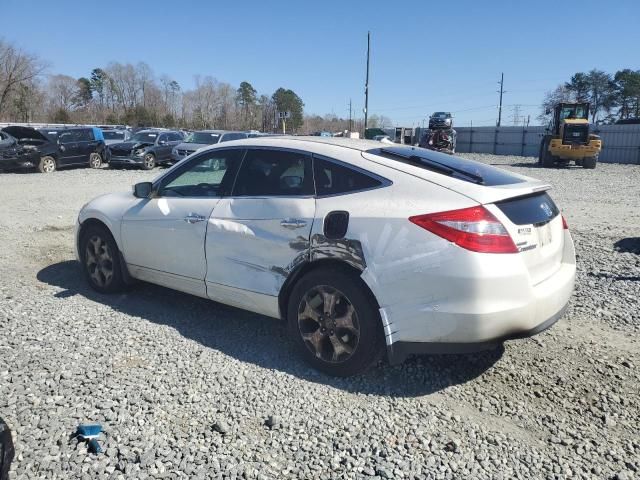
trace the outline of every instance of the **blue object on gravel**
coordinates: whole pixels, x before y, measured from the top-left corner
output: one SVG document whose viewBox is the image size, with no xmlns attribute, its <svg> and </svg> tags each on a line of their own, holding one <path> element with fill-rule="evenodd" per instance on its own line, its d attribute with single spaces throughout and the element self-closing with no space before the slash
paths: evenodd
<svg viewBox="0 0 640 480">
<path fill-rule="evenodd" d="M 76 433 L 76 437 L 83 441 L 87 441 L 88 447 L 89 452 L 94 454 L 101 453 L 102 449 L 98 441 L 98 437 L 102 431 L 102 426 L 96 423 L 94 424 L 82 424 L 78 426 Z"/>
</svg>

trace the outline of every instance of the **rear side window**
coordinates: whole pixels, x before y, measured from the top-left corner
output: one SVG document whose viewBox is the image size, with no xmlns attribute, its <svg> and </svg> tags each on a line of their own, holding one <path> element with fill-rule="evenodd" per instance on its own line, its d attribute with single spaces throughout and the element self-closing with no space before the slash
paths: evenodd
<svg viewBox="0 0 640 480">
<path fill-rule="evenodd" d="M 524 180 L 498 168 L 478 162 L 454 156 L 417 147 L 401 146 L 388 146 L 367 151 L 367 153 L 404 163 L 469 182 L 490 186 L 494 186 L 520 183 Z"/>
<path fill-rule="evenodd" d="M 311 169 L 311 156 L 303 153 L 277 150 L 250 149 L 247 153 L 243 161 L 234 186 L 233 196 L 302 196 L 313 195 L 313 177 Z"/>
<path fill-rule="evenodd" d="M 343 165 L 316 157 L 314 157 L 314 173 L 316 188 L 316 194 L 319 196 L 333 195 L 359 191 L 378 187 L 382 185 L 381 181 L 377 179 Z"/>
<path fill-rule="evenodd" d="M 547 193 L 540 193 L 532 195 L 524 196 L 497 202 L 496 206 L 508 217 L 510 221 L 517 225 L 539 224 L 543 224 L 553 219 L 559 214 L 559 210 L 551 198 Z"/>
</svg>

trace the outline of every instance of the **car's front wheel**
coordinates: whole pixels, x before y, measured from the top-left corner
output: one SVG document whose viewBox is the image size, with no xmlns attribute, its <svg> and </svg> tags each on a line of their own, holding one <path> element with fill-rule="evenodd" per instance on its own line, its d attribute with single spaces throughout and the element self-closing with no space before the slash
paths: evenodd
<svg viewBox="0 0 640 480">
<path fill-rule="evenodd" d="M 51 156 L 47 155 L 42 157 L 41 157 L 40 161 L 36 169 L 41 173 L 54 173 L 57 167 L 56 160 Z"/>
<path fill-rule="evenodd" d="M 148 153 L 144 155 L 143 162 L 143 169 L 148 170 L 155 168 L 156 164 L 156 160 L 154 155 L 152 153 Z"/>
<path fill-rule="evenodd" d="M 336 376 L 348 376 L 362 373 L 375 362 L 380 359 L 384 349 L 384 339 L 379 312 L 365 285 L 359 277 L 339 268 L 323 268 L 311 272 L 301 278 L 295 286 L 289 299 L 288 310 L 288 325 L 293 340 L 305 360 L 313 367 L 325 373 Z"/>
<path fill-rule="evenodd" d="M 89 226 L 82 233 L 79 247 L 83 270 L 88 281 L 92 288 L 101 293 L 112 293 L 120 291 L 125 288 L 121 267 L 119 252 L 117 245 L 110 232 L 104 227 L 96 225 Z"/>
</svg>

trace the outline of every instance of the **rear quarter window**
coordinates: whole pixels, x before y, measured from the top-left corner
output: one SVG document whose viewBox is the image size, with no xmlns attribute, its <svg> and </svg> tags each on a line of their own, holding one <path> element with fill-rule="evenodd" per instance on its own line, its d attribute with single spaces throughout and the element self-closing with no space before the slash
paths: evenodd
<svg viewBox="0 0 640 480">
<path fill-rule="evenodd" d="M 383 181 L 367 174 L 353 169 L 345 165 L 332 161 L 314 156 L 314 174 L 317 196 L 324 196 L 342 194 L 377 188 L 383 186 Z"/>
</svg>

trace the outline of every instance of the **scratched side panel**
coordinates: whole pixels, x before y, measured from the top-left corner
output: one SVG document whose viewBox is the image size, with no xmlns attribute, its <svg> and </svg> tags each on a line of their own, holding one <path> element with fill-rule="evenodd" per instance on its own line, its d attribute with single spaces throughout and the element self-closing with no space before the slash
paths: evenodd
<svg viewBox="0 0 640 480">
<path fill-rule="evenodd" d="M 309 238 L 314 220 L 315 198 L 273 198 L 225 198 L 216 206 L 208 224 L 206 245 L 207 267 L 207 287 L 210 298 L 256 311 L 249 292 L 255 292 L 260 305 L 271 302 L 274 308 L 261 308 L 260 312 L 271 316 L 277 309 L 277 297 L 285 280 L 294 269 L 309 258 Z M 286 228 L 282 223 L 288 219 L 296 219 L 303 223 L 299 228 Z M 238 290 L 245 291 L 240 296 Z M 268 296 L 271 300 L 261 297 Z"/>
</svg>

